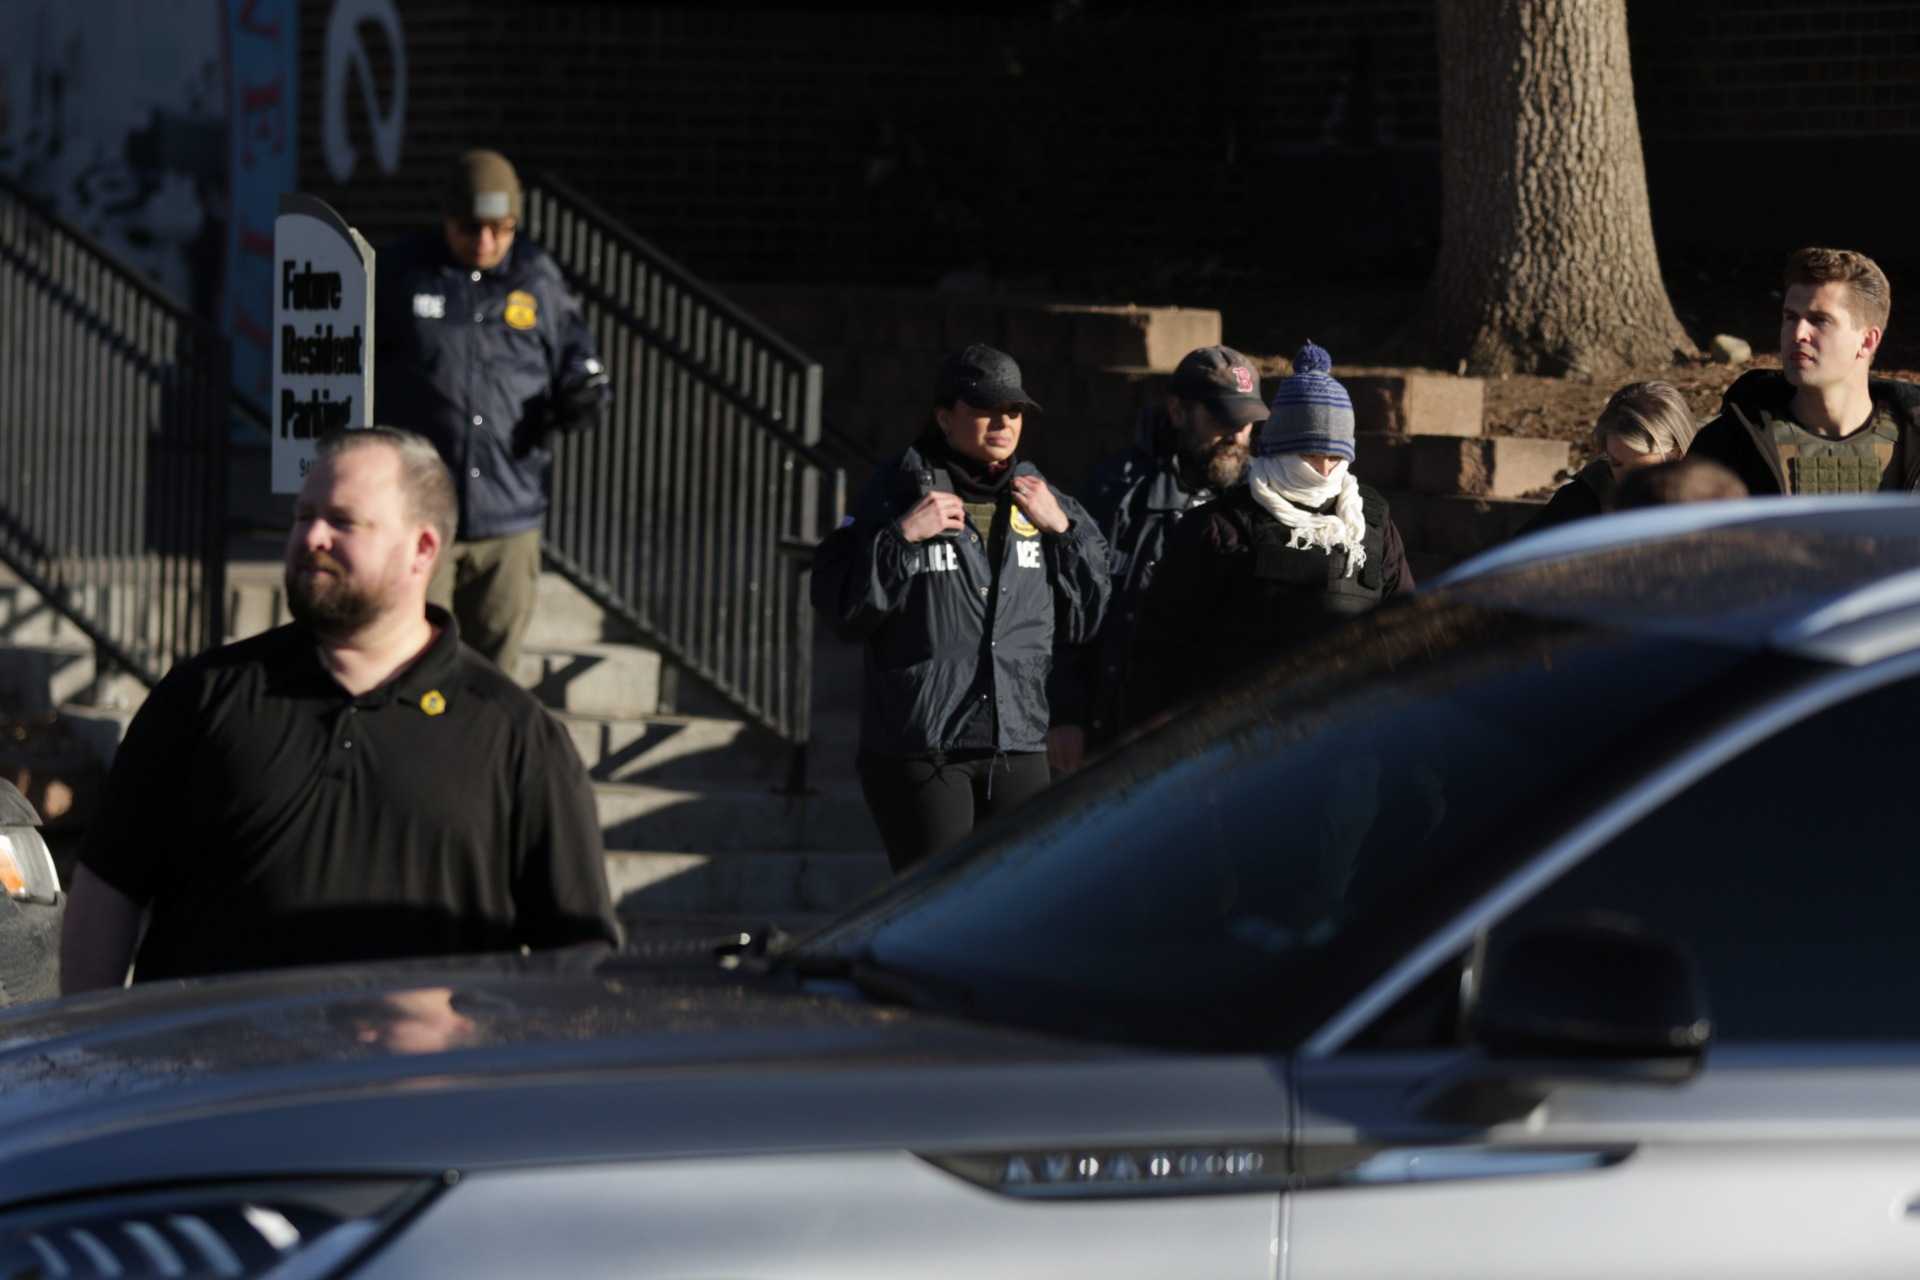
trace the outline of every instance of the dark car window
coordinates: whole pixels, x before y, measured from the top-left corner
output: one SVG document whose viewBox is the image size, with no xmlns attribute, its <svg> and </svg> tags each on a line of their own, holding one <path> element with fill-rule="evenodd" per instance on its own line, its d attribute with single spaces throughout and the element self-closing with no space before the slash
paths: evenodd
<svg viewBox="0 0 1920 1280">
<path fill-rule="evenodd" d="M 1670 719 L 1691 727 L 1717 714 L 1700 700 L 1728 672 L 1769 660 L 1669 638 L 1652 639 L 1579 624 L 1420 602 L 1300 655 L 1281 670 L 1123 749 L 988 829 L 931 876 L 814 944 L 915 976 L 968 1011 L 1100 1034 L 1178 1043 L 1279 1044 L 1310 1029 L 1345 994 L 1604 795 L 1611 763 Z"/>
<path fill-rule="evenodd" d="M 1920 1039 L 1920 771 L 1920 745 L 1913 728 L 1920 711 L 1920 682 L 1908 681 L 1863 695 L 1803 721 L 1718 770 L 1596 852 L 1494 932 L 1494 947 L 1520 925 L 1597 910 L 1623 913 L 1691 949 L 1700 968 L 1718 1042 L 1830 1039 Z"/>
</svg>

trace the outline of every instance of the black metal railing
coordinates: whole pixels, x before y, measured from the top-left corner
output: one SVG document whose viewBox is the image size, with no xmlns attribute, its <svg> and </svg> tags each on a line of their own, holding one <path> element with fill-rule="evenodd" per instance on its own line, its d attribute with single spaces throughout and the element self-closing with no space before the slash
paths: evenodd
<svg viewBox="0 0 1920 1280">
<path fill-rule="evenodd" d="M 811 549 L 845 505 L 842 474 L 821 451 L 821 371 L 816 363 L 558 181 L 545 176 L 525 192 L 527 233 L 552 254 L 579 295 L 615 388 L 610 427 L 559 441 L 546 539 L 548 563 L 678 664 L 705 681 L 754 721 L 796 745 L 809 736 L 812 623 L 805 592 Z"/>
<path fill-rule="evenodd" d="M 112 255 L 12 185 L 0 181 L 0 561 L 92 641 L 98 658 L 152 685 L 177 660 L 220 642 L 223 633 L 228 356 L 223 337 L 117 262 Z"/>
</svg>

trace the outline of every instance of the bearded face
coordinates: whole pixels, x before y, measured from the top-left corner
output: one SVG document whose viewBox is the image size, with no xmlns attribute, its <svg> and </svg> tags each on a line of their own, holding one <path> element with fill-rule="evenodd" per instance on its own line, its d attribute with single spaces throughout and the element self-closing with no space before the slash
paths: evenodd
<svg viewBox="0 0 1920 1280">
<path fill-rule="evenodd" d="M 1203 444 L 1188 460 L 1196 473 L 1204 475 L 1207 487 L 1216 490 L 1225 490 L 1241 482 L 1245 475 L 1250 460 L 1250 450 L 1247 444 L 1237 436 L 1223 436 Z"/>
<path fill-rule="evenodd" d="M 1230 488 L 1244 480 L 1250 456 L 1250 423 L 1235 424 L 1222 421 L 1209 406 L 1198 402 L 1190 402 L 1180 407 L 1185 411 L 1176 417 L 1179 451 L 1184 472 L 1193 481 L 1216 491 Z"/>
<path fill-rule="evenodd" d="M 286 567 L 285 582 L 289 609 L 294 618 L 321 638 L 350 636 L 378 617 L 384 606 L 382 594 L 375 586 L 353 580 L 342 565 L 330 555 L 323 551 L 305 554 Z"/>
<path fill-rule="evenodd" d="M 420 558 L 422 528 L 408 513 L 402 487 L 400 457 L 389 445 L 352 448 L 320 460 L 309 473 L 297 501 L 286 554 L 285 584 L 291 613 L 323 641 L 351 637 L 395 610 L 413 611 L 410 591 L 425 591 L 421 577 L 432 561 Z"/>
</svg>

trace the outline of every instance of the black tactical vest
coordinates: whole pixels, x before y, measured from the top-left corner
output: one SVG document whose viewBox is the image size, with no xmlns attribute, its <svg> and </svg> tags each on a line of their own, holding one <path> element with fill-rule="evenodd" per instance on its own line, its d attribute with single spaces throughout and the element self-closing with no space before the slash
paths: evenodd
<svg viewBox="0 0 1920 1280">
<path fill-rule="evenodd" d="M 1294 531 L 1252 504 L 1239 510 L 1250 543 L 1253 563 L 1244 616 L 1265 642 L 1284 642 L 1308 637 L 1339 621 L 1368 612 L 1380 604 L 1385 592 L 1384 564 L 1387 505 L 1378 495 L 1363 487 L 1361 494 L 1366 527 L 1363 543 L 1366 561 L 1356 573 L 1348 574 L 1349 554 L 1344 550 L 1289 546 Z"/>
</svg>

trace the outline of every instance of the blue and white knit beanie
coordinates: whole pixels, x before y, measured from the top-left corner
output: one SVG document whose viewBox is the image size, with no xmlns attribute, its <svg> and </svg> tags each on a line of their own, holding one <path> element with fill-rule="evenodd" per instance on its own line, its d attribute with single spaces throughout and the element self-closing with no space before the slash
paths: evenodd
<svg viewBox="0 0 1920 1280">
<path fill-rule="evenodd" d="M 1294 354 L 1293 374 L 1280 382 L 1272 399 L 1269 416 L 1261 428 L 1255 453 L 1262 458 L 1290 453 L 1327 453 L 1352 461 L 1355 456 L 1355 420 L 1351 402 L 1345 387 L 1330 375 L 1332 360 L 1325 350 L 1309 341 Z"/>
</svg>

